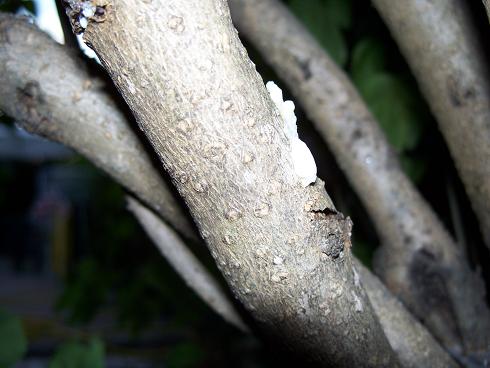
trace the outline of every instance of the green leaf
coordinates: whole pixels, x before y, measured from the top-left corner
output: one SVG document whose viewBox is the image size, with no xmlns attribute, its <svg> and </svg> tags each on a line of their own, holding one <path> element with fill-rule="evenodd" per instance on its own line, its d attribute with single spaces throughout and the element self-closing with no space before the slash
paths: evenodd
<svg viewBox="0 0 490 368">
<path fill-rule="evenodd" d="M 326 49 L 332 58 L 340 65 L 344 65 L 348 56 L 348 49 L 341 30 L 348 28 L 351 23 L 351 2 L 344 0 L 310 0 L 306 1 L 300 0 L 291 0 L 289 3 L 291 9 L 305 25 L 322 46 Z"/>
<path fill-rule="evenodd" d="M 421 137 L 423 127 L 420 114 L 420 106 L 417 105 L 416 97 L 408 84 L 398 77 L 387 73 L 380 72 L 367 75 L 357 81 L 359 91 L 365 100 L 371 111 L 377 119 L 385 133 L 389 142 L 399 152 L 413 149 L 418 143 Z"/>
<path fill-rule="evenodd" d="M 356 84 L 366 78 L 368 78 L 371 74 L 385 70 L 385 50 L 383 44 L 378 40 L 371 38 L 365 38 L 358 42 L 355 46 L 352 53 L 351 75 L 353 80 Z"/>
<path fill-rule="evenodd" d="M 22 324 L 19 318 L 14 316 L 2 309 L 0 309 L 0 367 L 6 368 L 11 366 L 22 358 L 27 349 L 27 341 L 23 331 Z"/>
<path fill-rule="evenodd" d="M 57 351 L 49 364 L 49 368 L 104 368 L 104 347 L 102 342 L 98 339 L 94 338 L 86 344 L 74 342 L 63 344 Z"/>
</svg>

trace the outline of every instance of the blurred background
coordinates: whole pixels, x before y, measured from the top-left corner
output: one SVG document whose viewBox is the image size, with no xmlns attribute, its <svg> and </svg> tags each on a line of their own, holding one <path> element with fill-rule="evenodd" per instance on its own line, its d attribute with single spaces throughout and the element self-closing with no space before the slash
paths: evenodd
<svg viewBox="0 0 490 368">
<path fill-rule="evenodd" d="M 70 149 L 18 130 L 10 117 L 0 114 L 0 367 L 229 367 L 267 367 L 286 366 L 261 341 L 241 334 L 226 324 L 195 296 L 174 273 L 130 214 L 125 210 L 124 190 Z M 385 26 L 369 2 L 352 0 L 291 0 L 285 1 L 334 59 L 349 75 L 381 125 L 399 157 L 403 168 L 435 210 L 461 246 L 467 249 L 474 267 L 478 267 L 489 285 L 489 254 L 483 246 L 475 218 L 442 138 L 409 70 Z M 313 152 L 322 178 L 336 206 L 354 221 L 353 251 L 368 267 L 378 243 L 374 228 L 360 202 L 338 167 L 332 155 L 298 106 L 297 111 L 300 135 Z M 64 42 L 58 4 L 53 0 L 0 0 L 0 11 L 24 14 L 60 43 Z M 243 40 L 264 81 L 275 80 L 284 91 L 284 85 L 249 44 Z M 488 23 L 481 2 L 469 2 L 482 39 L 490 39 Z M 218 276 L 207 252 L 201 247 L 192 247 Z M 95 56 L 83 47 L 86 58 Z M 293 98 L 285 91 L 285 98 Z"/>
</svg>

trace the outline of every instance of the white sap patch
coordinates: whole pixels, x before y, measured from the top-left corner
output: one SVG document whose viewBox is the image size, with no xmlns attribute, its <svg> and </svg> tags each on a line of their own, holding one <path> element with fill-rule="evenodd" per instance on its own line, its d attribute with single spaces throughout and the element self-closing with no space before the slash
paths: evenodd
<svg viewBox="0 0 490 368">
<path fill-rule="evenodd" d="M 316 181 L 317 168 L 313 157 L 309 149 L 305 143 L 299 139 L 296 126 L 297 119 L 294 112 L 295 106 L 292 101 L 283 101 L 283 96 L 282 91 L 274 82 L 270 81 L 266 83 L 266 87 L 269 92 L 272 99 L 279 111 L 284 123 L 283 129 L 285 134 L 290 141 L 292 158 L 295 172 L 299 179 L 302 186 L 305 187 Z"/>
</svg>

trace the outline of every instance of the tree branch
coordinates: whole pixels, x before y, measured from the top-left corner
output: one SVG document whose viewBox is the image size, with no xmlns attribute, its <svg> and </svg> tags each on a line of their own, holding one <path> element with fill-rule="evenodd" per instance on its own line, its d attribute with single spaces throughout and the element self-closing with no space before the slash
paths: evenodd
<svg viewBox="0 0 490 368">
<path fill-rule="evenodd" d="M 183 242 L 174 231 L 163 222 L 153 213 L 139 202 L 131 197 L 127 197 L 128 204 L 128 208 L 134 215 L 165 258 L 184 281 L 208 306 L 228 322 L 244 332 L 250 332 L 238 314 L 219 284 L 209 272 L 189 250 Z"/>
<path fill-rule="evenodd" d="M 106 83 L 100 78 L 90 72 L 82 61 L 76 56 L 77 52 L 57 44 L 45 33 L 38 31 L 36 27 L 11 15 L 0 14 L 0 107 L 6 114 L 15 118 L 19 126 L 28 131 L 62 143 L 74 149 L 83 155 L 154 209 L 170 224 L 187 237 L 198 239 L 192 225 L 173 196 L 164 180 L 153 166 L 150 158 L 136 135 L 130 127 L 130 123 L 118 107 L 115 101 L 106 90 Z"/>
<path fill-rule="evenodd" d="M 386 335 L 391 345 L 395 351 L 403 367 L 411 367 L 415 368 L 420 367 L 456 367 L 458 366 L 440 346 L 431 335 L 405 308 L 387 289 L 376 276 L 375 276 L 359 262 L 356 262 L 356 267 L 371 302 Z"/>
<path fill-rule="evenodd" d="M 363 289 L 354 283 L 350 249 L 350 222 L 335 210 L 320 181 L 304 189 L 295 171 L 288 138 L 284 132 L 284 124 L 237 36 L 225 0 L 172 0 L 147 2 L 109 1 L 104 22 L 89 21 L 84 37 L 96 52 L 136 117 L 187 204 L 220 269 L 234 293 L 257 320 L 266 333 L 274 336 L 282 343 L 318 363 L 340 366 L 397 366 L 396 359 L 378 323 Z M 76 19 L 76 5 L 71 15 Z"/>
<path fill-rule="evenodd" d="M 437 367 L 437 362 L 442 362 L 446 367 L 454 366 L 450 359 L 445 353 L 441 353 L 441 349 L 420 324 L 416 322 L 409 316 L 400 303 L 393 303 L 394 299 L 384 287 L 377 282 L 367 282 L 374 278 L 367 270 L 361 268 L 361 278 L 369 297 L 375 308 L 375 313 L 380 319 L 383 328 L 387 333 L 391 345 L 397 353 L 404 366 Z M 169 241 L 158 241 L 171 231 L 166 225 L 156 218 L 149 210 L 142 208 L 139 202 L 132 200 L 133 205 L 141 214 L 140 218 L 150 233 L 154 234 L 163 250 L 162 255 L 167 258 L 167 252 L 179 262 L 174 268 L 179 275 L 184 278 L 191 288 L 204 282 L 204 286 L 197 288 L 197 294 L 201 290 L 215 289 L 217 284 L 214 280 L 207 281 L 208 275 L 201 278 L 196 284 L 193 280 L 194 269 L 201 270 L 204 268 L 179 239 L 174 239 L 174 235 L 169 235 Z M 42 33 L 37 28 L 27 25 L 24 19 L 15 18 L 15 22 L 22 23 L 25 27 L 22 31 L 26 39 L 38 37 L 36 33 Z M 213 308 L 214 298 L 208 304 L 214 310 L 227 310 L 228 300 L 218 297 L 222 302 L 217 302 L 219 307 Z M 52 41 L 42 45 L 46 55 L 52 55 L 54 42 Z M 234 316 L 235 312 L 230 311 L 226 320 L 238 322 Z M 220 290 L 205 294 L 204 301 L 214 294 L 218 295 L 222 293 Z M 19 63 L 28 62 L 34 58 L 27 55 L 21 60 L 15 60 Z M 63 82 L 59 79 L 55 79 L 58 83 L 56 90 L 63 90 Z M 80 105 L 76 105 L 72 108 L 79 115 L 83 115 L 83 111 L 77 110 Z M 84 74 L 84 69 L 71 71 Z M 17 88 L 17 86 L 4 85 L 4 88 Z M 43 84 L 44 80 L 40 80 L 40 88 L 45 89 Z M 138 180 L 146 181 L 146 177 L 142 176 Z M 10 47 L 22 47 L 21 45 L 15 44 Z M 99 90 L 95 93 L 104 94 L 103 90 Z M 208 273 L 204 270 L 196 275 Z M 145 213 L 150 220 L 145 221 Z M 86 124 L 86 121 L 80 121 L 80 124 Z M 168 260 L 172 265 L 176 261 Z M 112 104 L 108 108 L 116 108 Z M 75 58 L 70 53 L 69 58 Z M 358 269 L 363 266 L 355 265 Z M 62 70 L 67 69 L 60 65 Z M 53 104 L 52 108 L 57 108 Z"/>
<path fill-rule="evenodd" d="M 486 244 L 490 249 L 490 159 L 490 90 L 489 75 L 481 46 L 477 41 L 477 36 L 464 1 L 457 0 L 435 1 L 399 2 L 395 5 L 389 0 L 377 0 L 373 2 L 388 26 L 406 58 L 437 120 L 441 131 L 449 147 L 452 156 L 478 219 Z"/>
<path fill-rule="evenodd" d="M 489 20 L 490 22 L 490 0 L 483 0 L 483 3 L 485 7 Z"/>
<path fill-rule="evenodd" d="M 377 272 L 388 287 L 403 300 L 412 312 L 421 319 L 446 347 L 457 349 L 461 346 L 461 334 L 468 348 L 477 350 L 487 346 L 490 329 L 490 313 L 486 304 L 484 286 L 478 275 L 471 271 L 463 255 L 435 215 L 401 170 L 394 153 L 373 117 L 348 79 L 302 25 L 278 0 L 230 0 L 233 18 L 238 28 L 256 47 L 289 87 L 330 147 L 343 170 L 361 198 L 375 224 L 384 245 L 377 256 Z"/>
</svg>

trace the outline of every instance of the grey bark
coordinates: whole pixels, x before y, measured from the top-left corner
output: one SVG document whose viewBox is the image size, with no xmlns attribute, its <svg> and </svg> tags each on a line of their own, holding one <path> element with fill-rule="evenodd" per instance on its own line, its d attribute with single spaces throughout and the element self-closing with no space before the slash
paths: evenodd
<svg viewBox="0 0 490 368">
<path fill-rule="evenodd" d="M 45 33 L 37 31 L 37 27 L 11 15 L 0 14 L 0 109 L 16 119 L 18 125 L 28 131 L 62 143 L 74 149 L 83 155 L 154 209 L 170 224 L 187 237 L 197 238 L 192 225 L 173 196 L 168 186 L 153 165 L 151 160 L 137 136 L 130 127 L 130 123 L 110 95 L 104 90 L 107 86 L 103 80 L 89 71 L 74 51 L 57 44 Z"/>
<path fill-rule="evenodd" d="M 485 7 L 489 20 L 490 22 L 490 0 L 483 0 L 483 3 Z"/>
<path fill-rule="evenodd" d="M 432 336 L 405 308 L 397 298 L 392 295 L 376 276 L 375 276 L 358 261 L 355 266 L 357 270 L 371 302 L 390 344 L 396 352 L 402 366 L 415 368 L 419 367 L 441 367 L 456 367 L 458 366 L 447 353 L 435 340 Z"/>
<path fill-rule="evenodd" d="M 208 306 L 225 320 L 245 333 L 250 331 L 243 321 L 216 280 L 187 247 L 177 234 L 155 214 L 145 207 L 139 201 L 127 196 L 128 208 L 135 216 L 145 231 L 155 244 L 165 258 L 184 281 Z"/>
<path fill-rule="evenodd" d="M 389 289 L 403 300 L 410 309 L 446 347 L 457 350 L 461 348 L 462 340 L 471 352 L 488 346 L 490 330 L 490 314 L 485 299 L 485 290 L 482 280 L 469 267 L 463 253 L 456 245 L 428 205 L 401 170 L 395 154 L 389 145 L 375 120 L 346 76 L 335 64 L 299 21 L 277 0 L 229 0 L 235 25 L 248 38 L 289 87 L 332 150 L 341 167 L 363 202 L 375 224 L 382 241 L 381 251 L 377 254 L 376 271 Z"/>
<path fill-rule="evenodd" d="M 424 367 L 437 366 L 439 361 L 448 366 L 453 366 L 449 358 L 441 352 L 441 349 L 428 333 L 423 331 L 423 327 L 417 323 L 409 316 L 400 303 L 393 303 L 394 299 L 384 287 L 378 283 L 371 281 L 374 277 L 369 275 L 369 271 L 361 269 L 361 278 L 378 317 L 389 339 L 390 344 L 397 353 L 404 366 L 410 367 L 414 365 Z M 203 298 L 213 310 L 221 311 L 225 319 L 241 327 L 239 320 L 234 311 L 229 308 L 230 303 L 226 299 L 219 296 L 221 292 L 215 280 L 207 280 L 209 276 L 199 277 L 203 274 L 209 274 L 179 239 L 175 239 L 168 227 L 159 220 L 155 223 L 156 217 L 146 209 L 141 208 L 138 202 L 132 201 L 135 212 L 141 213 L 138 217 L 147 231 L 156 241 L 163 254 L 174 267 L 177 273 L 200 295 L 204 292 Z M 47 56 L 58 53 L 58 46 L 53 41 L 43 44 L 43 49 Z M 39 36 L 31 36 L 30 33 L 41 33 L 36 27 L 27 26 L 23 31 L 25 38 L 35 38 Z M 50 83 L 59 82 L 56 89 L 63 90 L 63 80 L 54 78 Z M 27 55 L 22 59 L 15 59 L 19 63 L 31 60 L 33 55 Z M 16 18 L 11 22 L 26 23 L 26 19 Z M 3 88 L 17 89 L 18 85 L 4 85 Z M 43 89 L 44 79 L 39 79 L 40 88 Z M 84 68 L 72 72 L 84 74 Z M 21 43 L 11 45 L 11 47 L 23 47 Z M 146 181 L 146 177 L 142 176 L 137 180 Z M 97 93 L 103 95 L 104 91 L 100 89 Z M 81 125 L 88 123 L 85 121 L 80 121 Z M 78 115 L 82 116 L 83 112 L 79 110 Z M 71 108 L 76 110 L 80 104 Z M 52 108 L 61 107 L 52 104 Z M 109 109 L 116 106 L 108 105 Z M 211 290 L 210 294 L 204 290 Z M 198 276 L 197 282 L 193 281 Z M 161 241 L 164 237 L 167 241 Z"/>
<path fill-rule="evenodd" d="M 478 219 L 486 244 L 490 249 L 490 78 L 481 45 L 477 41 L 477 34 L 467 10 L 465 2 L 461 0 L 415 1 L 400 1 L 395 4 L 388 0 L 374 0 L 374 4 L 388 26 L 410 66 L 438 122 L 441 131 L 445 139 Z"/>
<path fill-rule="evenodd" d="M 249 60 L 232 24 L 226 2 L 222 0 L 193 0 L 141 1 L 119 0 L 109 3 L 104 9 L 106 21 L 90 22 L 83 37 L 94 49 L 133 112 L 188 206 L 219 267 L 232 290 L 265 331 L 278 341 L 320 364 L 342 366 L 397 366 L 396 359 L 378 323 L 363 289 L 354 283 L 350 245 L 350 221 L 335 210 L 320 181 L 303 189 L 294 173 L 288 141 L 283 131 L 283 123 L 260 78 Z M 77 18 L 76 0 L 71 11 L 72 20 Z"/>
</svg>

